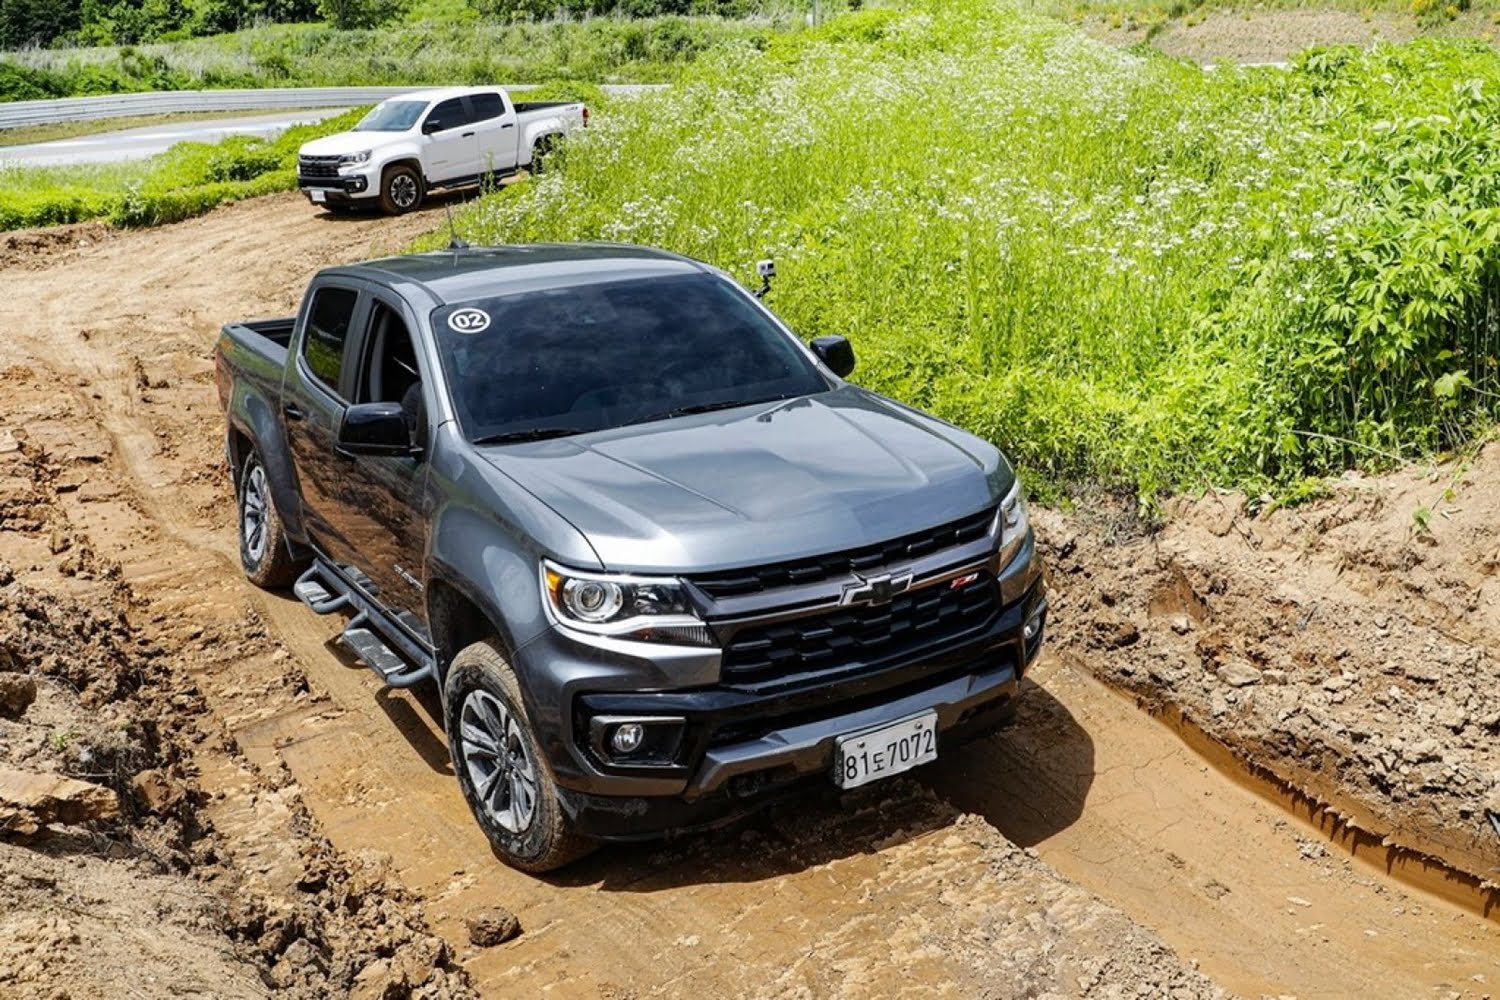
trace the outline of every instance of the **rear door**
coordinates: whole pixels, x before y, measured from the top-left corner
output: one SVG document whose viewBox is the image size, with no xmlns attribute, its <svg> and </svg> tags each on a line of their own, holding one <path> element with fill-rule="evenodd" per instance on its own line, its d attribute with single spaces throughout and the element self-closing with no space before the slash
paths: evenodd
<svg viewBox="0 0 1500 1000">
<path fill-rule="evenodd" d="M 513 171 L 518 163 L 517 136 L 517 115 L 500 91 L 482 91 L 470 96 L 472 114 L 479 144 L 480 170 L 485 173 L 507 173 Z"/>
<path fill-rule="evenodd" d="M 335 454 L 336 437 L 347 403 L 352 374 L 356 331 L 369 306 L 357 282 L 332 279 L 315 284 L 303 308 L 301 340 L 294 342 L 296 354 L 288 366 L 282 388 L 282 416 L 298 479 L 304 525 L 316 549 L 335 562 L 347 562 L 352 551 L 349 540 L 339 532 L 337 513 L 343 503 L 347 460 Z"/>
<path fill-rule="evenodd" d="M 427 114 L 422 127 L 425 142 L 423 153 L 427 180 L 439 183 L 476 175 L 479 171 L 479 149 L 476 129 L 470 117 L 470 110 L 464 98 L 458 97 L 438 102 Z"/>
</svg>

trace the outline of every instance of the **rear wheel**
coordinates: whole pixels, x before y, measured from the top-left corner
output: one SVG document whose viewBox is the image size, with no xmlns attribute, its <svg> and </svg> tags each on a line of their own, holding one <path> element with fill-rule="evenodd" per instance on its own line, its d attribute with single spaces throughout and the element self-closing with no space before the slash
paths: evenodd
<svg viewBox="0 0 1500 1000">
<path fill-rule="evenodd" d="M 425 184 L 419 172 L 408 164 L 397 164 L 386 169 L 382 176 L 380 195 L 381 208 L 389 214 L 398 215 L 418 208 L 425 194 Z"/>
<path fill-rule="evenodd" d="M 451 755 L 461 788 L 475 816 L 496 851 L 506 863 L 521 870 L 540 873 L 557 869 L 592 851 L 594 843 L 574 832 L 560 805 L 557 786 L 526 716 L 517 678 L 508 661 L 493 642 L 486 641 L 467 646 L 453 659 L 444 686 L 445 721 Z"/>
<path fill-rule="evenodd" d="M 547 158 L 553 153 L 555 145 L 555 137 L 545 136 L 537 139 L 532 148 L 529 170 L 532 175 L 536 175 L 545 171 Z"/>
<path fill-rule="evenodd" d="M 272 497 L 267 472 L 259 455 L 252 446 L 248 451 L 237 480 L 240 552 L 243 569 L 250 581 L 263 588 L 279 588 L 292 584 L 305 567 L 304 563 L 294 558 L 287 544 L 284 527 Z"/>
</svg>

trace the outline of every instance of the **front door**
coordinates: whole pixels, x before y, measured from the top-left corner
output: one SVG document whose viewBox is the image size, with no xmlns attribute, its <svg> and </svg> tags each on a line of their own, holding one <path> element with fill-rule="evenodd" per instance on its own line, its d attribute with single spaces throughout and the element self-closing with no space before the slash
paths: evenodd
<svg viewBox="0 0 1500 1000">
<path fill-rule="evenodd" d="M 303 332 L 293 364 L 289 364 L 282 391 L 282 416 L 292 459 L 297 472 L 303 523 L 313 545 L 328 558 L 342 563 L 350 554 L 349 541 L 338 531 L 336 512 L 343 504 L 342 493 L 345 460 L 335 452 L 336 438 L 344 413 L 351 366 L 346 360 L 353 350 L 352 332 L 362 309 L 359 290 L 351 286 L 323 283 L 312 292 L 303 319 Z"/>
<path fill-rule="evenodd" d="M 361 319 L 362 328 L 351 396 L 354 403 L 393 402 L 403 406 L 417 451 L 407 456 L 341 456 L 340 468 L 342 479 L 338 505 L 331 514 L 338 536 L 349 540 L 355 572 L 348 575 L 417 637 L 426 640 L 424 578 L 428 515 L 424 382 L 413 345 L 410 322 L 397 302 L 376 294 Z"/>
<path fill-rule="evenodd" d="M 479 146 L 475 127 L 463 98 L 452 98 L 438 103 L 428 114 L 423 126 L 425 145 L 423 157 L 427 180 L 438 183 L 479 174 Z"/>
</svg>

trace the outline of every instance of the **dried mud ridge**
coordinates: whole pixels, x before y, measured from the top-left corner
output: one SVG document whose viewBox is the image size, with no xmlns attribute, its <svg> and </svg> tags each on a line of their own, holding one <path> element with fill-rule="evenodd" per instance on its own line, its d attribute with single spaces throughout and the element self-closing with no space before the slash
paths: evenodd
<svg viewBox="0 0 1500 1000">
<path fill-rule="evenodd" d="M 1500 547 L 1500 448 L 1491 445 L 1464 468 L 1406 472 L 1373 481 L 1352 477 L 1333 486 L 1333 496 L 1304 506 L 1252 517 L 1242 497 L 1215 494 L 1174 505 L 1160 534 L 1116 542 L 1107 518 L 1042 516 L 1058 619 L 1072 625 L 1053 632 L 1060 646 L 1178 730 L 1218 766 L 1234 770 L 1361 858 L 1493 918 L 1500 893 L 1492 879 L 1500 863 L 1500 834 L 1491 820 L 1500 809 L 1500 663 L 1492 653 L 1500 633 L 1496 571 Z M 1439 511 L 1424 531 L 1413 513 L 1428 506 Z"/>
</svg>

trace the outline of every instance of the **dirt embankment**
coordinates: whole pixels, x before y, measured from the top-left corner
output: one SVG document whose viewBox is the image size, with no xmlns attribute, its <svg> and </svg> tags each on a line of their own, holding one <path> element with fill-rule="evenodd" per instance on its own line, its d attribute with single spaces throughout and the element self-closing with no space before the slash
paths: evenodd
<svg viewBox="0 0 1500 1000">
<path fill-rule="evenodd" d="M 17 475 L 18 514 L 0 530 L 0 551 L 34 592 L 91 602 L 106 588 L 128 588 L 130 643 L 153 642 L 171 684 L 143 688 L 190 692 L 191 705 L 171 706 L 192 721 L 177 772 L 212 856 L 189 855 L 179 884 L 201 888 L 205 907 L 258 895 L 265 920 L 229 915 L 207 939 L 248 943 L 248 967 L 309 994 L 351 988 L 359 995 L 460 992 L 452 957 L 486 996 L 650 996 L 1129 995 L 1218 996 L 1222 991 L 1138 922 L 912 779 L 795 806 L 739 829 L 662 845 L 605 851 L 549 882 L 498 865 L 458 794 L 429 697 L 388 691 L 329 641 L 339 623 L 314 616 L 293 600 L 254 591 L 239 574 L 210 357 L 217 325 L 227 319 L 289 312 L 315 268 L 393 250 L 440 218 L 320 219 L 292 196 L 245 203 L 163 230 L 42 240 L 0 272 L 11 295 L 1 303 L 0 382 L 9 405 L 0 426 L 23 437 L 45 473 Z M 498 948 L 471 948 L 464 923 L 475 911 L 501 902 L 521 916 L 522 937 Z M 14 847 L 23 874 L 36 846 Z M 63 766 L 58 759 L 37 758 L 37 769 Z M 33 493 L 53 504 L 38 513 Z"/>
<path fill-rule="evenodd" d="M 1492 10 L 1467 10 L 1438 25 L 1424 28 L 1410 12 L 1321 9 L 1246 9 L 1201 10 L 1160 22 L 1123 15 L 1087 15 L 1079 24 L 1092 37 L 1120 46 L 1148 44 L 1168 54 L 1200 63 L 1282 63 L 1312 46 L 1351 45 L 1366 47 L 1382 42 L 1399 43 L 1424 35 L 1477 39 L 1493 44 L 1498 36 Z"/>
<path fill-rule="evenodd" d="M 1470 887 L 1493 903 L 1500 900 L 1485 884 L 1500 862 L 1500 659 L 1500 446 L 1490 445 L 1469 465 L 1338 481 L 1330 498 L 1253 517 L 1241 497 L 1215 494 L 1174 505 L 1160 534 L 1117 543 L 1088 517 L 1042 516 L 1057 591 L 1058 643 L 1104 680 L 1134 693 L 1154 709 L 1179 716 L 1286 784 L 1301 808 L 1370 855 L 1395 847 L 1389 863 L 1421 867 L 1420 854 L 1431 854 L 1475 878 Z M 1358 844 L 1360 830 L 1377 835 L 1375 843 Z"/>
<path fill-rule="evenodd" d="M 113 544 L 139 514 L 131 497 L 112 479 L 113 445 L 66 390 L 28 364 L 0 368 L 7 406 L 0 435 L 0 697 L 0 767 L 0 996 L 261 996 L 271 989 L 289 996 L 324 997 L 357 988 L 377 997 L 390 987 L 432 997 L 470 995 L 444 941 L 426 930 L 420 909 L 377 859 L 341 856 L 319 833 L 293 781 L 249 763 L 210 712 L 194 674 L 231 658 L 267 658 L 272 651 L 254 621 L 179 622 L 171 605 L 132 584 Z M 98 535 L 91 523 L 102 516 L 119 529 Z"/>
</svg>

